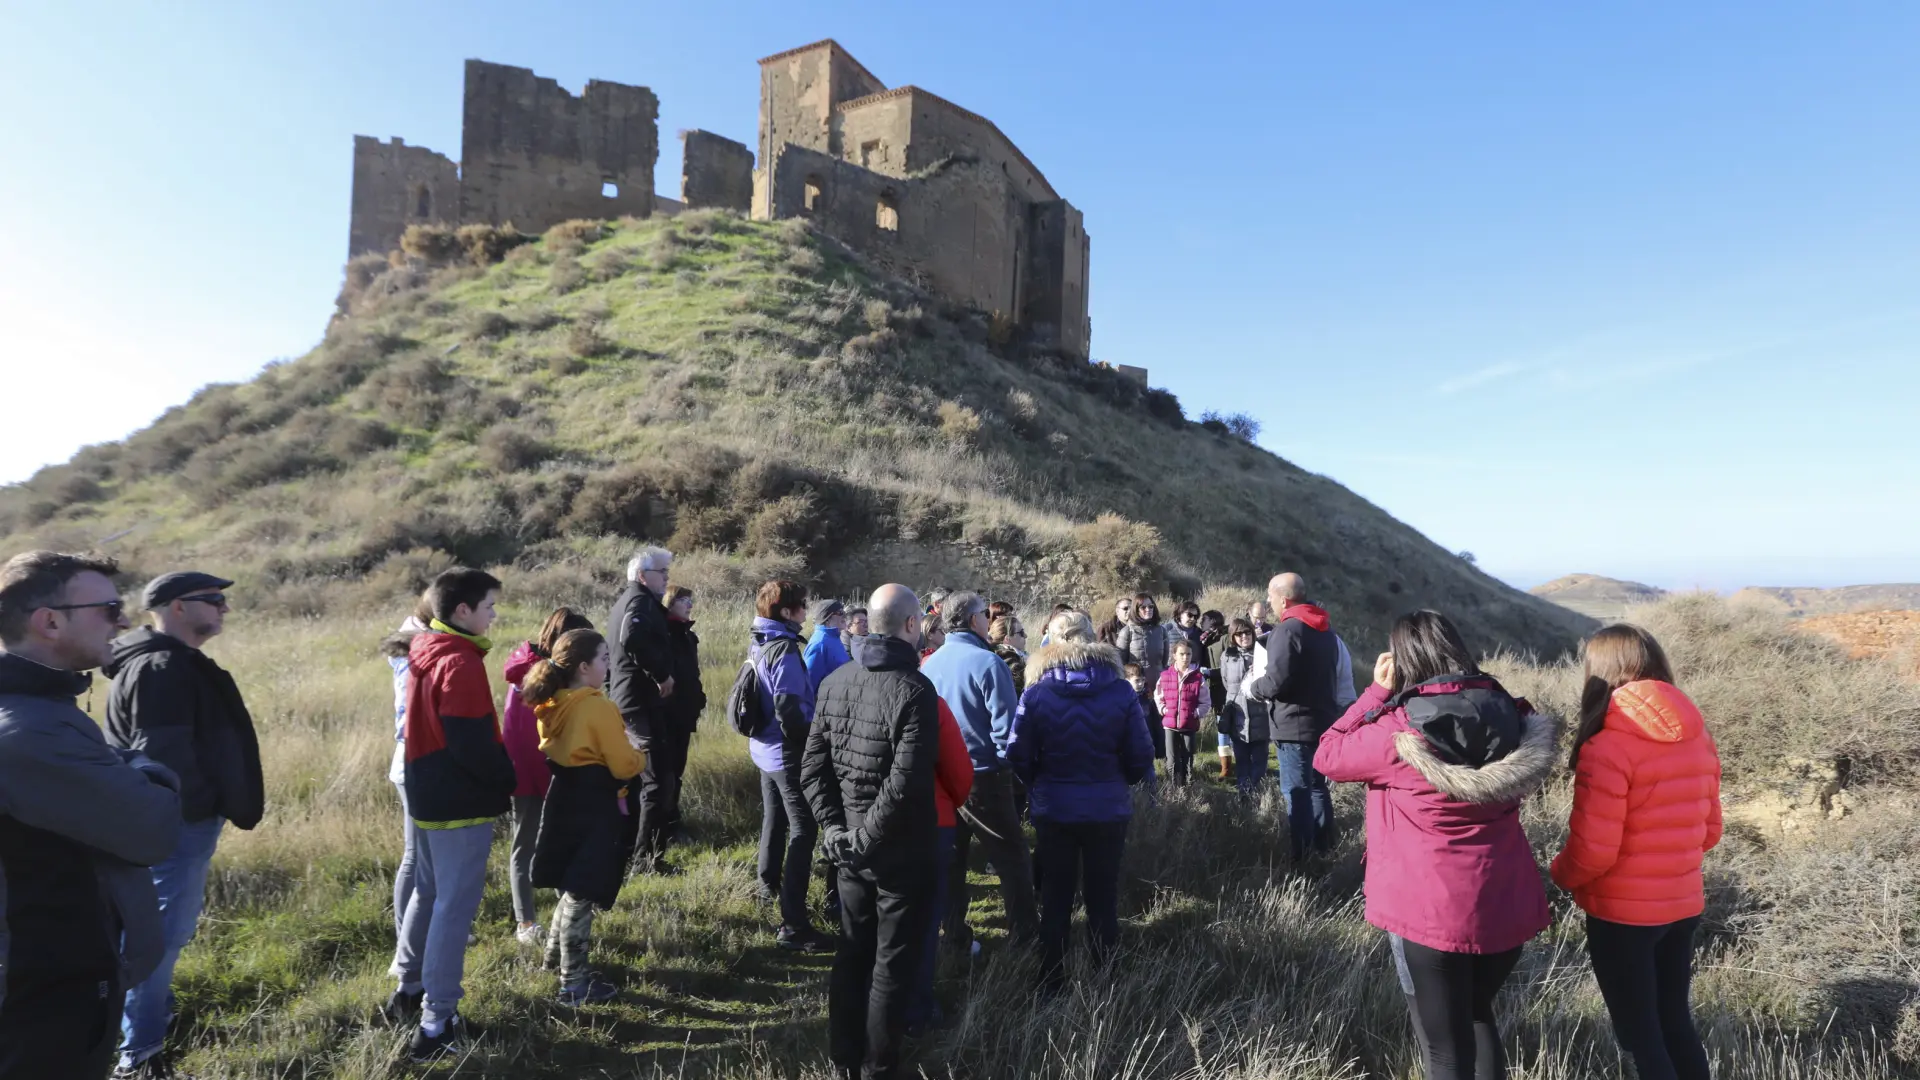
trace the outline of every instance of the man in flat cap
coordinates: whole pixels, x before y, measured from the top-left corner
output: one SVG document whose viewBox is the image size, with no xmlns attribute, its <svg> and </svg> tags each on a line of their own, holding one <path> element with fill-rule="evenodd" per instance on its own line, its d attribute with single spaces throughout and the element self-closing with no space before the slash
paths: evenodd
<svg viewBox="0 0 1920 1080">
<path fill-rule="evenodd" d="M 172 1006 L 171 977 L 180 952 L 191 939 L 201 912 L 210 863 L 224 824 L 250 830 L 259 823 L 265 806 L 262 767 L 253 723 L 233 678 L 201 650 L 222 628 L 229 605 L 224 591 L 234 582 L 205 573 L 185 571 L 164 574 L 147 584 L 142 599 L 152 624 L 117 638 L 105 672 L 113 679 L 107 703 L 107 735 L 112 746 L 141 752 L 171 769 L 180 779 L 181 832 L 173 855 L 152 867 L 166 940 L 159 968 L 126 993 L 118 1076 L 167 1075 L 167 1058 L 162 1052 Z"/>
<path fill-rule="evenodd" d="M 821 599 L 813 602 L 807 611 L 814 628 L 803 652 L 803 660 L 809 681 L 816 693 L 822 681 L 837 668 L 851 659 L 843 638 L 847 617 L 843 603 L 835 599 Z"/>
</svg>

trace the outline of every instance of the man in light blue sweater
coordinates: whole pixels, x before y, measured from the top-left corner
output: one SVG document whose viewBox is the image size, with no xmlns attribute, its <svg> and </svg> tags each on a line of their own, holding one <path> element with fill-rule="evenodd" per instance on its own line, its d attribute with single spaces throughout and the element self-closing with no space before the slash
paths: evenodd
<svg viewBox="0 0 1920 1080">
<path fill-rule="evenodd" d="M 976 592 L 960 592 L 947 597 L 941 609 L 948 633 L 944 644 L 923 662 L 922 670 L 958 722 L 975 769 L 973 790 L 960 809 L 945 931 L 950 947 L 966 948 L 972 939 L 964 920 L 967 909 L 966 869 L 970 839 L 978 836 L 999 879 L 1012 937 L 1017 945 L 1034 940 L 1037 930 L 1037 911 L 1028 850 L 1020 824 L 1015 794 L 1016 780 L 1005 757 L 1018 700 L 1009 669 L 988 644 L 988 602 Z"/>
</svg>

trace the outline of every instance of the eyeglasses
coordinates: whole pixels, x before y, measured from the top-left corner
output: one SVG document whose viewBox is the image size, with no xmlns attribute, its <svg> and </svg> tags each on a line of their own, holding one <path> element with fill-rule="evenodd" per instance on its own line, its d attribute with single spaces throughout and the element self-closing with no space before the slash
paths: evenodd
<svg viewBox="0 0 1920 1080">
<path fill-rule="evenodd" d="M 96 608 L 103 609 L 110 621 L 118 621 L 125 613 L 125 601 L 118 599 L 113 600 L 82 604 L 58 605 L 47 605 L 48 609 L 66 611 L 92 609 Z"/>
<path fill-rule="evenodd" d="M 224 609 L 228 606 L 228 599 L 222 593 L 183 596 L 178 598 L 181 602 L 197 602 Z"/>
</svg>

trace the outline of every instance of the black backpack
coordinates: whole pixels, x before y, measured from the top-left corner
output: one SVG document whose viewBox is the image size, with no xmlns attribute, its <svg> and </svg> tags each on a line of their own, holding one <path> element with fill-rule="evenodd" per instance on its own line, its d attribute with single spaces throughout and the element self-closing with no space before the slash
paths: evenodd
<svg viewBox="0 0 1920 1080">
<path fill-rule="evenodd" d="M 759 675 L 751 651 L 741 665 L 726 699 L 726 711 L 730 725 L 740 735 L 751 738 L 760 733 L 768 720 L 762 705 Z"/>
</svg>

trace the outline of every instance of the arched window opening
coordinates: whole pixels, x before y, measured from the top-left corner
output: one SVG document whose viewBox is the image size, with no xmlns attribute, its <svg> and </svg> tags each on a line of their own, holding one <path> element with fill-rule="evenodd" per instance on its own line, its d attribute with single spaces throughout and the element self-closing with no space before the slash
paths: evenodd
<svg viewBox="0 0 1920 1080">
<path fill-rule="evenodd" d="M 416 187 L 416 216 L 422 218 L 430 218 L 432 206 L 430 189 L 424 185 Z"/>
<path fill-rule="evenodd" d="M 876 224 L 879 229 L 889 232 L 897 232 L 899 228 L 899 219 L 896 196 L 889 190 L 879 194 L 876 205 Z"/>
<path fill-rule="evenodd" d="M 820 178 L 816 175 L 808 175 L 804 181 L 803 204 L 803 210 L 808 213 L 813 213 L 821 208 L 823 184 Z"/>
</svg>

